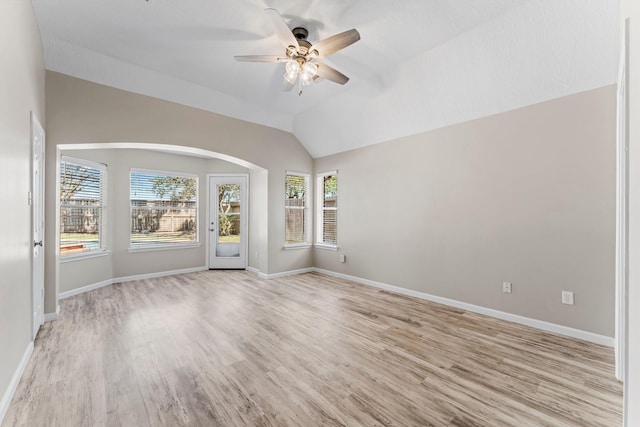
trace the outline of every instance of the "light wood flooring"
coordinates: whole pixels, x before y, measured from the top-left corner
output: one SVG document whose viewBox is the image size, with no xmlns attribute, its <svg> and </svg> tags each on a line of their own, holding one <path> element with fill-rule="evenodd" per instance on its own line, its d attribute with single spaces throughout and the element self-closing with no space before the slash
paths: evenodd
<svg viewBox="0 0 640 427">
<path fill-rule="evenodd" d="M 621 426 L 622 386 L 614 378 L 613 349 L 542 332 L 527 327 L 313 273 L 266 281 L 244 271 L 210 271 L 118 284 L 63 300 L 59 320 L 43 325 L 31 359 L 2 426 L 395 426 Z"/>
</svg>

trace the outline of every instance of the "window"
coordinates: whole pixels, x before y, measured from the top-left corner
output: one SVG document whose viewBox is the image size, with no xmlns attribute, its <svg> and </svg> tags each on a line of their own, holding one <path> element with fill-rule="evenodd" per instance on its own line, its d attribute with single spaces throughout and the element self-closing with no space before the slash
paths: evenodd
<svg viewBox="0 0 640 427">
<path fill-rule="evenodd" d="M 107 167 L 103 164 L 62 156 L 60 164 L 60 256 L 69 257 L 73 255 L 84 255 L 106 250 L 106 242 L 104 236 L 106 212 L 106 183 Z"/>
<path fill-rule="evenodd" d="M 285 246 L 305 246 L 310 244 L 309 233 L 309 223 L 310 219 L 308 202 L 309 182 L 309 175 L 291 172 L 287 172 L 285 178 Z"/>
<path fill-rule="evenodd" d="M 318 197 L 316 243 L 321 246 L 325 245 L 331 247 L 336 247 L 337 243 L 337 171 L 332 171 L 317 175 L 317 191 Z"/>
<path fill-rule="evenodd" d="M 197 229 L 198 207 L 198 180 L 196 175 L 161 172 L 133 169 L 130 174 L 130 249 L 173 247 L 198 243 Z"/>
</svg>

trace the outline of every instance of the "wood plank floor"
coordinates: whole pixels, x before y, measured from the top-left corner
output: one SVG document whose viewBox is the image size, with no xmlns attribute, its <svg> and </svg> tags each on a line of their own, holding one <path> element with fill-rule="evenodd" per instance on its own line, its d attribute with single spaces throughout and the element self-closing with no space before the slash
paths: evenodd
<svg viewBox="0 0 640 427">
<path fill-rule="evenodd" d="M 267 281 L 243 271 L 210 271 L 113 285 L 63 300 L 60 320 L 44 325 L 35 344 L 35 350 L 2 426 L 14 426 L 492 426 L 621 426 L 622 386 L 614 378 L 612 349 L 550 334 L 519 325 L 313 273 Z"/>
</svg>

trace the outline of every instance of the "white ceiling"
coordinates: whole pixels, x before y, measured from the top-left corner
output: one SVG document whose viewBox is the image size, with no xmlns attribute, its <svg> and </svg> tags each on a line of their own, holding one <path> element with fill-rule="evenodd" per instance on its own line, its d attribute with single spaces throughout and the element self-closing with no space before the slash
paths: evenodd
<svg viewBox="0 0 640 427">
<path fill-rule="evenodd" d="M 618 0 L 367 0 L 119 0 L 31 0 L 42 35 L 46 68 L 96 82 L 293 132 L 314 158 L 441 127 L 613 83 L 616 79 Z M 235 62 L 233 55 L 269 54 L 281 55 L 284 51 L 264 10 L 267 6 L 278 9 L 291 29 L 299 25 L 308 29 L 310 42 L 356 27 L 362 40 L 329 57 L 326 62 L 352 78 L 345 87 L 320 79 L 301 94 L 281 91 L 284 64 Z"/>
</svg>

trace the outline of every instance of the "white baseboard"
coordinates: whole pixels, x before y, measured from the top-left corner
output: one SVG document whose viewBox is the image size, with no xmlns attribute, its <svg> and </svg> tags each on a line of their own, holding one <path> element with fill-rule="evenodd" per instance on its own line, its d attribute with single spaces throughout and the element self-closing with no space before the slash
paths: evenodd
<svg viewBox="0 0 640 427">
<path fill-rule="evenodd" d="M 169 276 L 196 272 L 208 270 L 208 267 L 204 266 L 200 266 L 202 267 L 197 267 L 182 269 L 151 273 L 126 276 L 115 278 L 112 279 L 112 283 L 122 283 L 139 280 Z"/>
<path fill-rule="evenodd" d="M 247 271 L 257 274 L 260 278 L 267 279 L 273 279 L 306 273 L 315 271 L 316 270 L 312 267 L 287 271 L 277 273 L 269 274 L 264 273 L 253 267 L 247 267 Z"/>
<path fill-rule="evenodd" d="M 5 416 L 8 411 L 11 401 L 17 389 L 20 380 L 25 370 L 34 348 L 34 344 L 32 340 L 28 345 L 16 369 L 6 390 L 3 395 L 2 399 L 0 402 L 0 425 L 1 425 Z"/>
<path fill-rule="evenodd" d="M 59 293 L 59 299 L 64 299 L 69 297 L 87 292 L 116 283 L 122 283 L 146 279 L 162 277 L 174 275 L 192 273 L 207 270 L 208 268 L 204 266 L 198 267 L 183 269 L 158 272 L 127 276 L 120 277 L 109 279 L 96 283 L 79 288 L 64 292 Z"/>
<path fill-rule="evenodd" d="M 246 269 L 246 270 L 259 276 L 260 278 L 264 279 L 268 279 L 268 275 L 264 273 L 262 273 L 259 269 L 254 267 L 248 266 Z"/>
<path fill-rule="evenodd" d="M 578 339 L 610 347 L 614 346 L 615 340 L 614 338 L 539 320 L 513 314 L 442 297 L 383 283 L 318 268 L 313 268 L 312 271 L 331 276 L 340 278 L 386 290 L 400 294 L 414 297 L 462 309 L 468 311 L 528 326 L 545 331 Z"/>
<path fill-rule="evenodd" d="M 57 305 L 56 310 L 54 313 L 45 313 L 44 316 L 44 322 L 49 322 L 57 320 L 59 316 L 60 310 L 60 305 Z"/>
<path fill-rule="evenodd" d="M 82 287 L 68 291 L 63 292 L 59 293 L 59 299 L 63 299 L 87 292 L 106 286 L 108 286 L 114 283 L 112 279 L 108 279 L 103 281 Z"/>
</svg>

